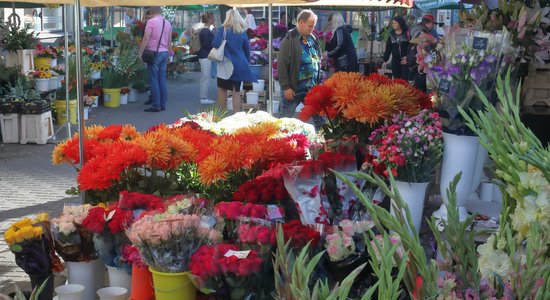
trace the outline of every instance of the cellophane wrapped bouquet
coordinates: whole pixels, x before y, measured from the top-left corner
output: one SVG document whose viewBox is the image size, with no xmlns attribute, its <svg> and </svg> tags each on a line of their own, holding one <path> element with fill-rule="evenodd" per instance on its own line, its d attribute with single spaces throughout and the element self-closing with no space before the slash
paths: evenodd
<svg viewBox="0 0 550 300">
<path fill-rule="evenodd" d="M 437 98 L 436 105 L 442 118 L 444 131 L 454 134 L 463 135 L 472 133 L 465 125 L 464 120 L 459 113 L 458 108 L 478 110 L 483 109 L 476 90 L 476 86 L 488 98 L 496 101 L 495 89 L 497 76 L 507 69 L 515 61 L 516 49 L 511 47 L 511 35 L 507 32 L 489 33 L 455 28 L 450 30 L 445 39 L 445 44 L 439 54 L 428 54 L 429 68 L 427 72 L 427 79 L 432 90 L 436 91 Z"/>
<path fill-rule="evenodd" d="M 93 238 L 93 233 L 82 225 L 83 220 L 86 218 L 91 207 L 88 203 L 84 205 L 65 205 L 60 216 L 51 220 L 51 229 L 56 251 L 62 257 L 64 261 L 79 262 L 86 262 L 97 258 L 97 253 L 94 247 Z"/>
</svg>

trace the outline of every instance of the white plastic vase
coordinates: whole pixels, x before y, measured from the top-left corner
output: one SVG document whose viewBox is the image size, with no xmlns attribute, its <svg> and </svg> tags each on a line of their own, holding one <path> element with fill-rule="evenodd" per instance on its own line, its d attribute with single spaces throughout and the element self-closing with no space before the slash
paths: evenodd
<svg viewBox="0 0 550 300">
<path fill-rule="evenodd" d="M 476 170 L 476 163 L 479 147 L 479 142 L 477 136 L 461 136 L 447 133 L 443 133 L 443 137 L 444 147 L 441 173 L 440 190 L 444 203 L 448 202 L 447 193 L 447 189 L 454 178 L 458 173 L 462 172 L 461 178 L 456 187 L 456 198 L 459 211 L 459 216 L 461 221 L 465 220 L 468 214 L 465 205 L 473 190 L 473 181 Z M 434 214 L 435 218 L 447 219 L 447 210 L 444 204 Z"/>
<path fill-rule="evenodd" d="M 276 92 L 280 92 L 281 90 L 280 84 L 279 81 L 274 81 L 274 91 Z"/>
<path fill-rule="evenodd" d="M 82 296 L 82 300 L 95 300 L 95 293 L 99 288 L 103 287 L 104 281 L 105 267 L 101 261 L 97 259 L 92 261 L 86 262 L 67 262 L 68 274 L 68 284 L 78 284 L 86 287 Z"/>
<path fill-rule="evenodd" d="M 57 58 L 53 58 L 52 60 L 51 58 L 51 62 L 50 67 L 52 68 L 57 66 L 58 64 L 58 60 Z"/>
<path fill-rule="evenodd" d="M 253 89 L 253 91 L 259 92 L 264 90 L 265 86 L 265 80 L 259 78 L 257 83 L 255 82 L 252 83 Z"/>
<path fill-rule="evenodd" d="M 137 102 L 138 100 L 139 93 L 137 89 L 131 88 L 130 91 L 128 98 L 128 102 L 130 103 Z"/>
<path fill-rule="evenodd" d="M 112 287 L 122 287 L 129 291 L 131 290 L 131 275 L 130 275 L 123 269 L 119 269 L 115 267 L 107 266 L 108 273 L 109 277 L 109 286 Z"/>
<path fill-rule="evenodd" d="M 90 78 L 93 79 L 97 79 L 101 78 L 101 71 L 99 70 L 100 71 L 95 71 L 92 73 L 91 74 Z"/>
<path fill-rule="evenodd" d="M 83 296 L 85 290 L 85 286 L 78 284 L 70 284 L 66 285 L 62 285 L 55 288 L 55 293 L 56 291 L 57 295 L 56 299 L 61 300 L 81 300 L 86 299 Z"/>
<path fill-rule="evenodd" d="M 277 114 L 279 113 L 280 101 L 278 101 L 274 100 L 273 103 L 273 114 Z"/>
<path fill-rule="evenodd" d="M 396 181 L 396 187 L 400 194 L 403 201 L 408 206 L 412 221 L 417 233 L 419 233 L 421 224 L 424 207 L 424 203 L 426 192 L 429 182 L 419 183 L 412 183 L 400 181 Z M 392 214 L 394 214 L 393 201 L 392 199 L 392 204 L 390 210 Z M 406 214 L 404 209 L 402 213 L 405 218 Z"/>
<path fill-rule="evenodd" d="M 49 90 L 54 90 L 59 88 L 59 79 L 56 75 L 55 77 L 51 77 L 49 81 Z"/>
<path fill-rule="evenodd" d="M 247 92 L 246 95 L 246 103 L 249 104 L 254 105 L 258 104 L 259 97 L 259 93 L 257 92 Z"/>
<path fill-rule="evenodd" d="M 98 295 L 100 300 L 125 300 L 129 297 L 127 295 L 129 291 L 125 288 L 121 287 L 105 287 L 107 288 L 98 289 L 97 294 Z"/>
<path fill-rule="evenodd" d="M 35 79 L 34 80 L 35 88 L 37 91 L 42 92 L 49 91 L 50 89 L 50 79 L 48 78 L 37 78 Z"/>
<path fill-rule="evenodd" d="M 86 106 L 85 106 L 83 110 L 84 114 L 84 120 L 88 120 L 89 116 L 89 110 L 90 108 Z"/>
<path fill-rule="evenodd" d="M 128 102 L 129 94 L 121 94 L 120 97 L 120 103 L 121 105 L 125 105 L 129 103 Z"/>
</svg>

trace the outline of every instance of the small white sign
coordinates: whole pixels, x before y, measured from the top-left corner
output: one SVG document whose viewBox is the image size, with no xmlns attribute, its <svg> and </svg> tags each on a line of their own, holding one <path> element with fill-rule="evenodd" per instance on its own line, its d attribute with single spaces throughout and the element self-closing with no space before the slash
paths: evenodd
<svg viewBox="0 0 550 300">
<path fill-rule="evenodd" d="M 244 251 L 239 251 L 229 250 L 224 256 L 226 257 L 235 256 L 239 259 L 246 259 L 250 252 L 250 250 Z"/>
</svg>

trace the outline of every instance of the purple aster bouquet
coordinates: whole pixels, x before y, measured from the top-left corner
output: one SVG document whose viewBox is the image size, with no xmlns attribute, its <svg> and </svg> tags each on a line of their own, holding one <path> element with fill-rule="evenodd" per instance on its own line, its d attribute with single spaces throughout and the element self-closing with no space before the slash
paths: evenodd
<svg viewBox="0 0 550 300">
<path fill-rule="evenodd" d="M 474 135 L 466 126 L 464 120 L 458 111 L 458 106 L 468 111 L 470 109 L 479 110 L 483 107 L 476 90 L 476 85 L 488 99 L 497 99 L 494 93 L 497 75 L 504 71 L 515 62 L 515 52 L 511 46 L 511 35 L 507 32 L 493 34 L 456 28 L 450 31 L 443 47 L 439 53 L 434 52 L 425 57 L 424 62 L 428 63 L 427 78 L 429 85 L 436 95 L 436 104 L 442 119 L 444 131 L 460 135 Z"/>
<path fill-rule="evenodd" d="M 272 46 L 274 51 L 279 51 L 282 41 L 282 38 L 280 37 L 277 38 L 272 41 Z"/>
</svg>

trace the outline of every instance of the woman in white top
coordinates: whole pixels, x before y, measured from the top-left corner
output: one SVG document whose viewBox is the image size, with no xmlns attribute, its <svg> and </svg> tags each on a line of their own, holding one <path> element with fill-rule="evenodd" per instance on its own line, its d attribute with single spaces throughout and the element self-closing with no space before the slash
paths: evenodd
<svg viewBox="0 0 550 300">
<path fill-rule="evenodd" d="M 245 8 L 244 10 L 246 15 L 245 20 L 248 26 L 248 28 L 253 30 L 256 29 L 257 26 L 256 25 L 254 16 L 251 13 L 251 9 L 249 8 Z"/>
</svg>

